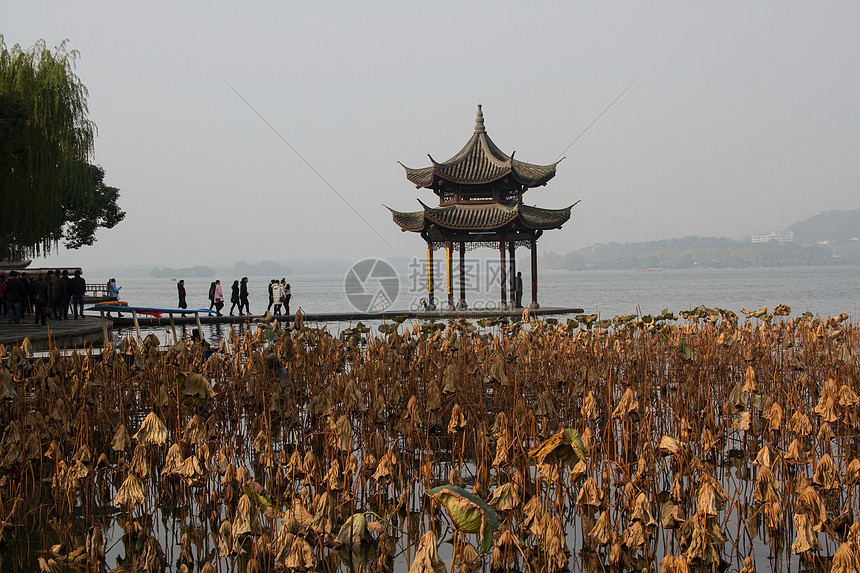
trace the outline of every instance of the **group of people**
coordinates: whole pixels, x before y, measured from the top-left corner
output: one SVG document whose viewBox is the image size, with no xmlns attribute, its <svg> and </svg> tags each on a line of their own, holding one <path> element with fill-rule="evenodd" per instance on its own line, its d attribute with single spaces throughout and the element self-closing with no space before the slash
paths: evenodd
<svg viewBox="0 0 860 573">
<path fill-rule="evenodd" d="M 4 318 L 8 317 L 10 324 L 19 324 L 24 315 L 32 315 L 36 324 L 47 325 L 47 319 L 66 320 L 71 315 L 76 319 L 84 316 L 84 298 L 86 291 L 86 282 L 79 269 L 74 270 L 73 276 L 69 276 L 68 270 L 49 270 L 46 274 L 30 274 L 14 270 L 10 271 L 8 277 L 0 274 L 0 312 Z"/>
<path fill-rule="evenodd" d="M 282 307 L 286 315 L 290 315 L 290 310 L 289 306 L 291 297 L 291 291 L 290 284 L 286 282 L 285 278 L 282 278 L 280 282 L 276 279 L 271 280 L 268 288 L 269 302 L 267 312 L 271 310 L 274 305 L 274 315 L 282 315 Z"/>
<path fill-rule="evenodd" d="M 238 305 L 239 316 L 251 315 L 249 306 L 248 289 L 248 277 L 244 277 L 240 280 L 235 280 L 231 288 L 231 303 L 230 316 L 234 316 L 234 312 Z M 225 301 L 221 284 L 219 279 L 210 284 L 209 292 L 210 310 L 215 309 L 217 316 L 222 316 L 221 311 L 225 305 Z M 187 308 L 181 305 L 185 303 L 182 291 L 180 291 L 180 308 Z"/>
<path fill-rule="evenodd" d="M 272 279 L 268 288 L 269 296 L 269 303 L 267 311 L 271 311 L 274 305 L 274 315 L 281 315 L 284 307 L 286 315 L 290 315 L 289 306 L 291 295 L 290 286 L 283 277 L 280 281 Z M 234 316 L 237 309 L 239 316 L 251 315 L 249 304 L 248 285 L 248 277 L 244 277 L 240 280 L 235 280 L 231 287 L 231 303 L 230 316 Z M 208 295 L 210 302 L 209 310 L 215 310 L 217 316 L 223 316 L 222 311 L 225 305 L 225 299 L 220 280 L 211 282 Z M 177 285 L 178 295 L 178 308 L 187 310 L 187 293 L 184 280 L 180 280 Z"/>
</svg>

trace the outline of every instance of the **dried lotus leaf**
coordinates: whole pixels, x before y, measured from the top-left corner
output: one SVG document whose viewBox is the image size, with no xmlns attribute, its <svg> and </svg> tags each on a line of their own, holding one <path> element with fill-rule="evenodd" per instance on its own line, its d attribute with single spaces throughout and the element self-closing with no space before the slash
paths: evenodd
<svg viewBox="0 0 860 573">
<path fill-rule="evenodd" d="M 490 493 L 489 505 L 499 511 L 505 511 L 513 509 L 520 506 L 521 501 L 513 482 L 508 482 L 495 489 Z"/>
<path fill-rule="evenodd" d="M 801 554 L 810 551 L 821 551 L 822 547 L 816 535 L 813 531 L 811 522 L 806 513 L 794 513 L 794 520 L 796 535 L 795 539 L 791 546 L 793 554 Z"/>
<path fill-rule="evenodd" d="M 447 573 L 447 568 L 441 559 L 438 554 L 437 541 L 437 536 L 431 527 L 424 535 L 419 542 L 417 549 L 408 573 Z"/>
<path fill-rule="evenodd" d="M 194 372 L 180 372 L 176 378 L 176 382 L 180 390 L 184 396 L 194 396 L 203 399 L 210 399 L 216 395 L 208 379 L 201 374 Z"/>
<path fill-rule="evenodd" d="M 627 419 L 639 406 L 638 400 L 636 399 L 632 389 L 629 386 L 625 391 L 612 413 L 611 417 L 616 418 Z"/>
<path fill-rule="evenodd" d="M 586 459 L 585 448 L 581 438 L 575 430 L 569 428 L 555 434 L 538 446 L 529 451 L 529 455 L 535 457 L 538 463 L 553 465 L 561 464 L 570 467 L 575 466 L 578 461 Z"/>
<path fill-rule="evenodd" d="M 163 422 L 157 416 L 153 410 L 147 415 L 138 431 L 133 437 L 140 445 L 162 445 L 166 442 L 167 436 L 167 429 Z"/>
<path fill-rule="evenodd" d="M 670 436 L 664 435 L 661 439 L 660 443 L 657 449 L 661 454 L 665 456 L 672 455 L 678 452 L 681 446 L 679 440 Z"/>
<path fill-rule="evenodd" d="M 118 490 L 114 500 L 115 506 L 132 507 L 145 503 L 145 495 L 142 481 L 134 474 L 130 473 Z"/>
</svg>

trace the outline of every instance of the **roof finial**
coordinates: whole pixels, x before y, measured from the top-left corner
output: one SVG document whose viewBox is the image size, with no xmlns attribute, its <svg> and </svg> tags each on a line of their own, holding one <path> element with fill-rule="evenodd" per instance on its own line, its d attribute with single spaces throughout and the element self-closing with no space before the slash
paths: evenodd
<svg viewBox="0 0 860 573">
<path fill-rule="evenodd" d="M 477 113 L 475 129 L 475 133 L 485 133 L 486 131 L 484 125 L 484 120 L 482 110 L 482 105 L 478 103 L 478 109 Z"/>
</svg>

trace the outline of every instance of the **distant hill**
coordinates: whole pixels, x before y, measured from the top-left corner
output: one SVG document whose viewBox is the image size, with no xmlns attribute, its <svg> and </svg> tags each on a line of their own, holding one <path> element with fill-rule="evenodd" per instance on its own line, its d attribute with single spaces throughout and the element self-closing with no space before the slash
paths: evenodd
<svg viewBox="0 0 860 573">
<path fill-rule="evenodd" d="M 169 278 L 173 277 L 186 278 L 206 278 L 215 276 L 215 271 L 212 267 L 204 266 L 194 266 L 196 267 L 176 268 L 165 267 L 163 268 L 152 268 L 148 275 L 153 278 Z"/>
<path fill-rule="evenodd" d="M 574 270 L 599 269 L 705 268 L 724 268 L 843 265 L 860 263 L 860 209 L 849 211 L 833 211 L 819 214 L 794 224 L 785 229 L 794 233 L 794 242 L 779 242 L 753 243 L 749 240 L 738 241 L 727 238 L 703 237 L 694 236 L 639 243 L 620 243 L 598 244 L 561 255 L 551 252 L 540 257 L 543 268 Z"/>
<path fill-rule="evenodd" d="M 854 239 L 860 239 L 860 208 L 849 211 L 831 211 L 812 216 L 807 219 L 793 224 L 786 230 L 794 232 L 794 241 L 803 244 L 812 244 L 829 241 L 831 243 L 847 243 Z"/>
<path fill-rule="evenodd" d="M 238 277 L 247 276 L 270 276 L 274 278 L 283 277 L 292 273 L 290 267 L 283 264 L 277 263 L 270 261 L 264 260 L 257 263 L 248 263 L 245 261 L 239 261 L 234 264 L 232 273 Z"/>
</svg>

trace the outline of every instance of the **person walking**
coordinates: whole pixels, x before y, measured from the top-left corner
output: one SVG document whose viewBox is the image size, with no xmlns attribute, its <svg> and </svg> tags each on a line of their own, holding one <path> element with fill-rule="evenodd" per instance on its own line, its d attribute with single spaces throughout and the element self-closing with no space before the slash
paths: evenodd
<svg viewBox="0 0 860 573">
<path fill-rule="evenodd" d="M 277 282 L 277 279 L 271 279 L 271 280 L 268 286 L 268 301 L 267 312 L 271 311 L 273 304 L 275 304 L 277 300 L 274 295 L 274 286 Z"/>
<path fill-rule="evenodd" d="M 217 316 L 222 316 L 221 310 L 224 306 L 224 299 L 222 290 L 220 280 L 216 280 L 215 283 L 213 298 L 215 308 Z"/>
<path fill-rule="evenodd" d="M 248 276 L 242 278 L 240 285 L 240 316 L 244 307 L 245 313 L 250 316 L 251 315 L 249 307 L 248 290 Z"/>
<path fill-rule="evenodd" d="M 241 306 L 240 301 L 240 286 L 238 280 L 234 280 L 231 289 L 231 303 L 230 316 L 234 316 L 234 311 L 237 306 L 239 307 L 239 315 L 244 316 Z"/>
<path fill-rule="evenodd" d="M 210 285 L 209 290 L 209 294 L 208 296 L 210 301 L 210 305 L 209 310 L 213 310 L 215 303 L 214 297 L 215 291 L 216 282 L 214 280 Z"/>
<path fill-rule="evenodd" d="M 121 288 L 121 286 L 117 286 L 115 278 L 111 278 L 107 284 L 109 295 L 113 300 L 118 301 Z"/>
<path fill-rule="evenodd" d="M 24 302 L 22 308 L 22 316 L 25 314 L 29 315 L 33 313 L 33 301 L 30 295 L 30 285 L 31 279 L 27 274 L 23 272 L 19 274 L 19 278 L 23 286 L 24 296 Z"/>
<path fill-rule="evenodd" d="M 81 269 L 76 269 L 73 274 L 74 274 L 69 283 L 72 307 L 74 319 L 78 319 L 79 315 L 82 319 L 84 316 L 84 299 L 86 291 L 86 281 L 81 275 Z"/>
<path fill-rule="evenodd" d="M 269 287 L 272 293 L 272 299 L 274 303 L 274 315 L 281 315 L 281 309 L 285 299 L 284 286 L 275 279 L 271 282 Z"/>
<path fill-rule="evenodd" d="M 178 308 L 183 309 L 187 309 L 186 294 L 186 289 L 184 285 L 184 280 L 179 280 L 177 285 L 178 293 Z M 185 318 L 185 312 L 181 315 Z"/>
<path fill-rule="evenodd" d="M 117 286 L 115 278 L 111 278 L 107 283 L 108 293 L 109 297 L 114 301 L 119 301 L 119 293 L 122 287 L 121 286 Z M 118 317 L 123 317 L 122 313 L 118 311 Z M 108 311 L 107 316 L 110 317 L 111 315 L 110 311 Z"/>
<path fill-rule="evenodd" d="M 32 296 L 34 303 L 34 322 L 37 326 L 40 322 L 42 326 L 47 326 L 46 319 L 50 312 L 50 287 L 43 277 L 40 273 L 35 281 L 31 283 Z"/>
<path fill-rule="evenodd" d="M 19 272 L 12 270 L 5 284 L 5 289 L 10 312 L 10 316 L 9 323 L 20 324 L 20 320 L 22 315 L 22 309 L 24 302 L 26 293 L 22 281 L 18 278 Z"/>
<path fill-rule="evenodd" d="M 50 286 L 51 305 L 52 315 L 53 319 L 60 319 L 62 315 L 61 307 L 64 295 L 63 291 L 64 287 L 64 284 L 61 277 L 61 273 L 59 269 L 48 272 L 48 278 L 47 280 Z"/>
</svg>

